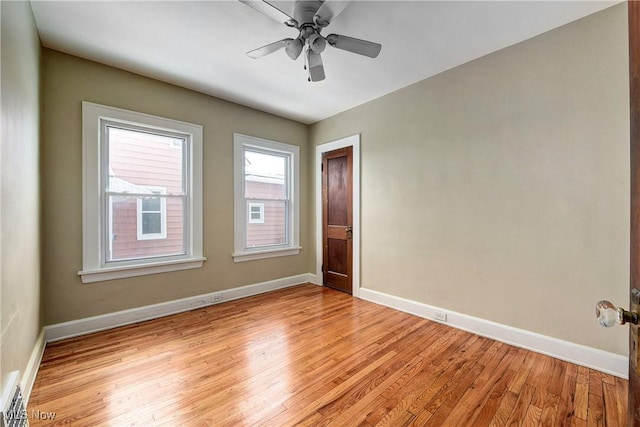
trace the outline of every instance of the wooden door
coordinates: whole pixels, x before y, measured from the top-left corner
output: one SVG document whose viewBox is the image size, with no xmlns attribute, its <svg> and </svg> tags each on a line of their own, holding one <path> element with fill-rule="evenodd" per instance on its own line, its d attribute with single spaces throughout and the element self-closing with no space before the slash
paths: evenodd
<svg viewBox="0 0 640 427">
<path fill-rule="evenodd" d="M 628 1 L 629 29 L 629 54 L 630 76 L 630 143 L 631 181 L 630 268 L 630 290 L 636 288 L 640 289 L 640 3 L 635 1 Z M 628 427 L 640 427 L 640 377 L 632 364 L 632 348 L 634 344 L 633 335 L 638 333 L 638 327 L 630 324 L 629 347 L 629 384 L 627 422 Z"/>
<path fill-rule="evenodd" d="M 324 285 L 352 294 L 352 264 L 353 246 L 352 235 L 353 213 L 352 209 L 353 189 L 353 147 L 347 147 L 325 153 L 322 157 L 322 189 L 323 233 L 323 264 L 322 268 Z"/>
</svg>

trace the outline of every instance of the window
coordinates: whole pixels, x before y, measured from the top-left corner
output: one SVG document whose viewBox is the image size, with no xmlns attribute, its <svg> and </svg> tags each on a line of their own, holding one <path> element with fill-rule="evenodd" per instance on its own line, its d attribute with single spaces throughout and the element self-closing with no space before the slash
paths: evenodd
<svg viewBox="0 0 640 427">
<path fill-rule="evenodd" d="M 167 239 L 167 226 L 166 197 L 138 197 L 137 202 L 137 240 Z M 146 187 L 152 194 L 166 194 L 166 189 L 163 187 Z"/>
<path fill-rule="evenodd" d="M 79 272 L 84 283 L 200 267 L 204 259 L 202 253 L 202 127 L 191 124 L 85 102 L 83 102 L 83 271 Z"/>
<path fill-rule="evenodd" d="M 264 203 L 255 203 L 249 202 L 249 217 L 248 222 L 251 224 L 264 224 Z"/>
<path fill-rule="evenodd" d="M 235 240 L 234 261 L 238 262 L 277 256 L 294 255 L 299 253 L 299 147 L 238 134 L 234 134 L 234 185 L 235 207 Z"/>
</svg>

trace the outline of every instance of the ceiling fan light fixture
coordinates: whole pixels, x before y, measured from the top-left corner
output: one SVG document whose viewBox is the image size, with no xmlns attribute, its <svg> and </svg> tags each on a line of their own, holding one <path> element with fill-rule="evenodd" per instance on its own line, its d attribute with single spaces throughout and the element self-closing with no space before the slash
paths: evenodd
<svg viewBox="0 0 640 427">
<path fill-rule="evenodd" d="M 319 34 L 315 33 L 308 37 L 309 48 L 315 53 L 319 54 L 323 52 L 325 50 L 326 44 L 326 43 L 325 39 L 321 36 Z"/>
<path fill-rule="evenodd" d="M 303 48 L 303 44 L 302 40 L 299 39 L 301 38 L 297 38 L 288 42 L 285 48 L 285 51 L 289 57 L 293 60 L 297 59 L 301 53 Z"/>
</svg>

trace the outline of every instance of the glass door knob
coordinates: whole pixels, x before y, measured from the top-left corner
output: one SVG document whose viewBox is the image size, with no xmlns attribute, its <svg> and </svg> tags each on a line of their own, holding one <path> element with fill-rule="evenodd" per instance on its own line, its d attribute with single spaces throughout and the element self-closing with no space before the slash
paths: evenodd
<svg viewBox="0 0 640 427">
<path fill-rule="evenodd" d="M 613 327 L 617 323 L 619 323 L 618 318 L 618 309 L 609 301 L 603 300 L 596 303 L 596 314 L 599 324 L 604 327 Z"/>
<path fill-rule="evenodd" d="M 604 327 L 612 327 L 617 324 L 621 324 L 622 325 L 626 323 L 638 324 L 638 314 L 635 312 L 631 312 L 627 311 L 621 307 L 615 307 L 610 301 L 602 300 L 596 304 L 596 316 L 600 325 Z"/>
</svg>

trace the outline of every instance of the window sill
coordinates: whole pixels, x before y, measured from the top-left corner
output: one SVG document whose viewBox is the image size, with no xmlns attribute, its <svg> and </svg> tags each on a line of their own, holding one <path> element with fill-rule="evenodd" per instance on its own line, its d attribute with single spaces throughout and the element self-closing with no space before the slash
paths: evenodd
<svg viewBox="0 0 640 427">
<path fill-rule="evenodd" d="M 205 257 L 199 257 L 197 258 L 192 258 L 144 264 L 145 265 L 135 265 L 116 267 L 110 267 L 91 270 L 85 270 L 77 272 L 81 277 L 83 283 L 89 283 L 147 275 L 177 271 L 202 267 L 203 263 L 206 259 Z"/>
<path fill-rule="evenodd" d="M 286 256 L 296 255 L 300 253 L 301 247 L 286 247 L 288 248 L 280 249 L 258 250 L 254 251 L 237 253 L 232 254 L 235 263 L 239 262 L 243 262 L 261 259 L 277 257 Z"/>
</svg>

